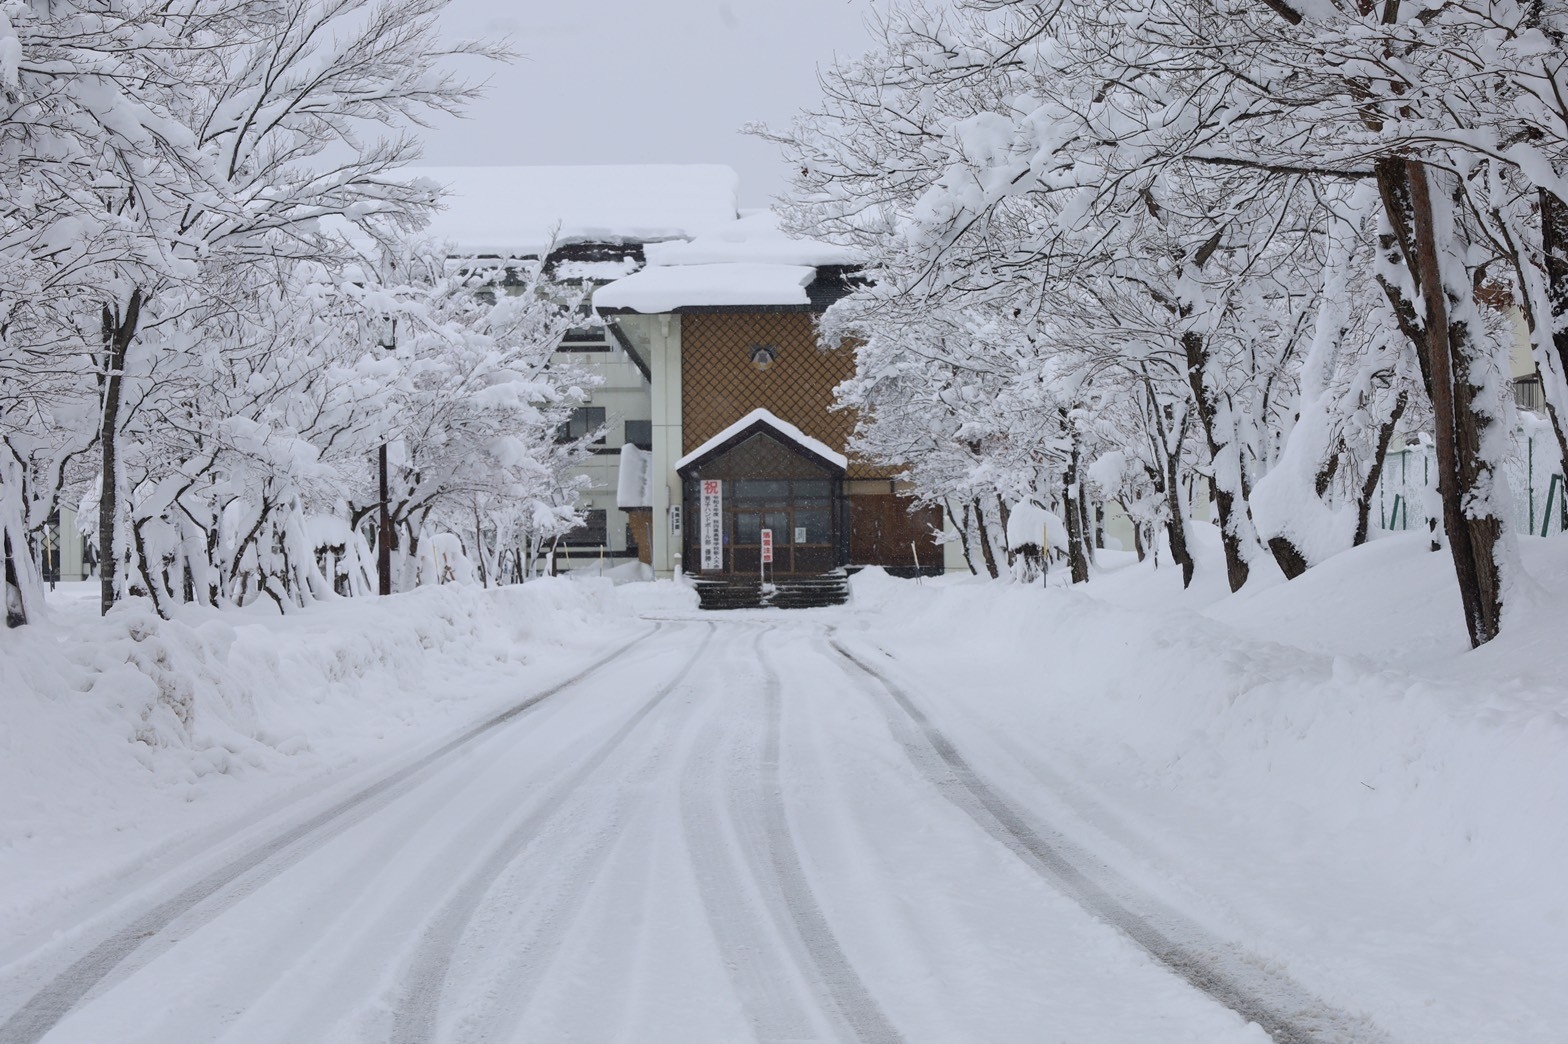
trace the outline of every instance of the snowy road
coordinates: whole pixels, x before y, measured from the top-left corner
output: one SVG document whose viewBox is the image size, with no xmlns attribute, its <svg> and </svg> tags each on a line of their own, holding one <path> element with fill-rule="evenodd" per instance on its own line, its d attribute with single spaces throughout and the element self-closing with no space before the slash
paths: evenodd
<svg viewBox="0 0 1568 1044">
<path fill-rule="evenodd" d="M 874 648 L 832 633 L 827 615 L 745 613 L 666 621 L 553 688 L 369 781 L 257 824 L 158 881 L 143 882 L 0 971 L 0 1042 L 113 1042 L 538 1041 L 1195 1042 L 1383 1040 L 1371 1027 L 1328 1010 L 1279 974 L 1147 896 L 1001 787 L 927 716 L 920 687 Z"/>
</svg>

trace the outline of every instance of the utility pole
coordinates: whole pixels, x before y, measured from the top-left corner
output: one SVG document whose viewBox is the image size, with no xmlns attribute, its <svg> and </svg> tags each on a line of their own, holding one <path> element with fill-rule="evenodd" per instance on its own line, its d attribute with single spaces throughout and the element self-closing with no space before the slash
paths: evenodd
<svg viewBox="0 0 1568 1044">
<path fill-rule="evenodd" d="M 392 572 L 391 543 L 392 533 L 389 510 L 388 447 L 384 441 L 378 451 L 379 489 L 377 559 L 379 594 L 384 596 L 392 593 Z"/>
</svg>

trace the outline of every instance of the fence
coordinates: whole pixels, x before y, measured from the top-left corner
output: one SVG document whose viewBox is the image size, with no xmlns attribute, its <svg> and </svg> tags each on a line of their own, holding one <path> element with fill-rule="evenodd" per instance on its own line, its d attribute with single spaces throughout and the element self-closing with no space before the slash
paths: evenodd
<svg viewBox="0 0 1568 1044">
<path fill-rule="evenodd" d="M 1514 504 L 1512 523 L 1515 530 L 1543 537 L 1568 530 L 1568 485 L 1565 481 L 1555 437 L 1548 431 L 1522 431 L 1516 441 L 1518 451 L 1506 460 L 1504 470 Z M 1375 523 L 1384 530 L 1426 529 L 1431 519 L 1440 517 L 1441 507 L 1436 490 L 1435 450 L 1429 445 L 1419 445 L 1388 453 L 1373 505 Z"/>
</svg>

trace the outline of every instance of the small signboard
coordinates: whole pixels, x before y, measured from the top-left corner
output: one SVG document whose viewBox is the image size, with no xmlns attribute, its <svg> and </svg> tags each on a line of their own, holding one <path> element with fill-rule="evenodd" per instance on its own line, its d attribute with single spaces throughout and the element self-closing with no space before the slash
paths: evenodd
<svg viewBox="0 0 1568 1044">
<path fill-rule="evenodd" d="M 672 535 L 679 536 L 682 530 L 682 509 L 681 505 L 678 504 L 669 506 L 670 530 Z"/>
<path fill-rule="evenodd" d="M 794 528 L 794 542 L 797 544 L 803 544 L 807 542 L 807 528 L 803 526 L 798 526 Z"/>
<path fill-rule="evenodd" d="M 702 570 L 723 570 L 723 535 L 722 480 L 702 480 L 700 495 L 700 557 Z"/>
<path fill-rule="evenodd" d="M 764 564 L 773 562 L 774 558 L 773 531 L 767 528 L 761 529 L 761 560 Z"/>
</svg>

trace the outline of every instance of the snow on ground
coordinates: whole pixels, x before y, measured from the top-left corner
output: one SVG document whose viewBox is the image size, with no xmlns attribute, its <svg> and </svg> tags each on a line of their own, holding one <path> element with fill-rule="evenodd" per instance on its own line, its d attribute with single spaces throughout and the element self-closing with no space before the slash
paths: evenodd
<svg viewBox="0 0 1568 1044">
<path fill-rule="evenodd" d="M 188 612 L 168 623 L 133 605 L 98 620 L 87 587 L 58 592 L 50 624 L 0 635 L 0 1037 L 68 1041 L 750 1040 L 1256 1042 L 1265 1036 L 1150 955 L 1148 928 L 1244 986 L 1317 1041 L 1559 1042 L 1568 1019 L 1568 895 L 1560 870 L 1568 854 L 1568 657 L 1558 635 L 1568 614 L 1568 537 L 1528 541 L 1505 635 L 1479 652 L 1467 650 L 1447 560 L 1414 535 L 1381 538 L 1287 583 L 1266 577 L 1235 596 L 1225 592 L 1212 531 L 1198 528 L 1198 553 L 1213 565 L 1188 592 L 1176 573 L 1107 552 L 1091 585 L 1029 587 L 957 576 L 909 582 L 866 570 L 841 609 L 701 613 L 686 586 L 577 577 L 490 592 L 446 586 L 389 599 L 334 602 L 293 614 Z M 532 713 L 484 732 L 464 731 L 650 632 Z M 73 961 L 101 938 L 109 973 Z"/>
<path fill-rule="evenodd" d="M 0 940 L 18 940 L 58 903 L 122 876 L 159 849 L 275 800 L 444 734 L 508 702 L 616 640 L 646 628 L 613 601 L 610 582 L 560 579 L 489 591 L 453 586 L 427 588 L 386 600 L 346 599 L 284 616 L 263 608 L 237 613 L 185 608 L 174 621 L 162 621 L 143 604 L 130 603 L 99 619 L 96 583 L 64 584 L 52 598 L 50 624 L 0 632 L 0 876 Z"/>
<path fill-rule="evenodd" d="M 1181 591 L 1177 570 L 1127 566 L 1077 590 L 1010 587 L 951 577 L 916 587 L 870 574 L 856 579 L 862 641 L 892 652 L 899 676 L 917 680 L 935 718 L 1002 786 L 1098 839 L 1098 852 L 1182 909 L 1195 910 L 1341 1007 L 1368 1012 L 1398 1041 L 1557 1041 L 1568 1023 L 1568 888 L 1560 872 L 1568 850 L 1568 649 L 1560 638 L 1568 613 L 1568 539 L 1528 540 L 1504 636 L 1478 651 L 1468 650 L 1449 558 L 1413 534 L 1384 538 L 1329 561 L 1292 583 L 1265 582 L 1228 596 L 1217 568 L 1191 592 Z"/>
</svg>

